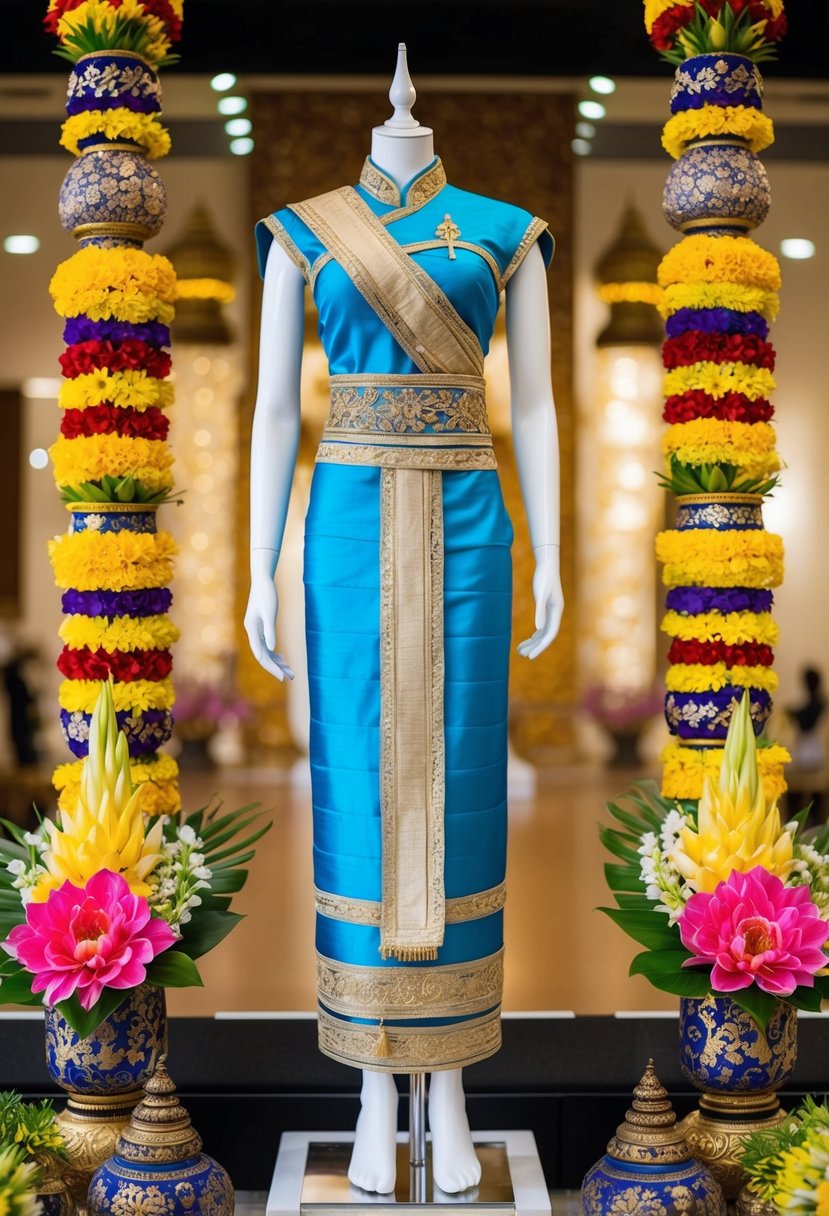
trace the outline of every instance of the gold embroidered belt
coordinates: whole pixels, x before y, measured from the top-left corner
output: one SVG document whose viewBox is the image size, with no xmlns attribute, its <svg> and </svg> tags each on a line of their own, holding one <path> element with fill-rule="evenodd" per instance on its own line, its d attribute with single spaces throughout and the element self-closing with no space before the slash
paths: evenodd
<svg viewBox="0 0 829 1216">
<path fill-rule="evenodd" d="M 331 377 L 331 408 L 317 456 L 319 462 L 371 465 L 383 467 L 460 470 L 496 468 L 486 410 L 485 380 L 474 376 L 420 374 L 404 375 L 339 375 Z"/>
</svg>

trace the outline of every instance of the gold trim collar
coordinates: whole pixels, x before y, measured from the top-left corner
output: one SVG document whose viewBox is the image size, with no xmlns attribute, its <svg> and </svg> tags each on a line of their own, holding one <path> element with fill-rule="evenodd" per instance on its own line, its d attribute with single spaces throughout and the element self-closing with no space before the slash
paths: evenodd
<svg viewBox="0 0 829 1216">
<path fill-rule="evenodd" d="M 436 158 L 426 169 L 411 179 L 401 191 L 395 182 L 384 173 L 368 156 L 362 170 L 359 181 L 361 188 L 378 201 L 394 207 L 405 206 L 412 209 L 422 206 L 436 196 L 447 183 L 446 175 L 440 158 Z"/>
</svg>

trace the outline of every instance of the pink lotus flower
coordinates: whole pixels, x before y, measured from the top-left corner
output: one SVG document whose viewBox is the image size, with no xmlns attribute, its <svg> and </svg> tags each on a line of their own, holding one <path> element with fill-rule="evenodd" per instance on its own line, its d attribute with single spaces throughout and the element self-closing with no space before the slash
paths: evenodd
<svg viewBox="0 0 829 1216">
<path fill-rule="evenodd" d="M 174 933 L 165 921 L 152 917 L 146 898 L 132 894 L 125 878 L 107 869 L 95 873 L 82 889 L 67 881 L 58 889 L 51 891 L 45 903 L 29 903 L 26 907 L 27 923 L 14 928 L 1 947 L 35 976 L 31 992 L 45 992 L 44 1002 L 51 1005 L 65 1000 L 77 990 L 81 1006 L 87 1011 L 97 1002 L 104 988 L 130 989 L 144 982 L 147 964 L 176 941 Z"/>
<path fill-rule="evenodd" d="M 779 997 L 789 996 L 798 986 L 814 987 L 814 974 L 829 964 L 822 947 L 829 935 L 829 924 L 820 918 L 807 886 L 785 887 L 780 879 L 760 865 L 743 874 L 733 870 L 726 882 L 720 881 L 713 893 L 697 893 L 690 898 L 678 923 L 683 944 L 696 956 L 682 965 L 712 964 L 711 985 L 714 992 L 731 992 L 756 983 L 762 990 Z"/>
</svg>

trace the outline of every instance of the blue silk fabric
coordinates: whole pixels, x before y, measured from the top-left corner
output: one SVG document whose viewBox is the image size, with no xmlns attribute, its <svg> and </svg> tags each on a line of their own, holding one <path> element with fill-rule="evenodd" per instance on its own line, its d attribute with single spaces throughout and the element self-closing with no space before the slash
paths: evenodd
<svg viewBox="0 0 829 1216">
<path fill-rule="evenodd" d="M 364 901 L 381 901 L 380 692 L 380 468 L 352 464 L 316 463 L 305 530 L 306 629 L 311 712 L 310 754 L 312 771 L 315 885 L 324 893 Z M 511 627 L 511 526 L 494 469 L 443 471 L 444 598 L 445 892 L 447 900 L 490 890 L 505 880 L 508 682 Z M 410 253 L 445 293 L 487 350 L 492 333 L 505 273 L 514 261 L 533 217 L 522 209 L 445 185 L 424 204 L 407 212 L 408 184 L 398 206 L 382 202 L 361 185 L 357 191 L 376 215 L 403 210 L 387 229 L 401 245 L 430 240 L 447 212 L 461 229 L 461 238 L 488 250 L 501 275 L 483 255 L 460 247 L 450 260 L 446 246 Z M 334 260 L 315 266 L 326 250 L 297 216 L 287 209 L 276 212 L 277 231 L 256 227 L 261 269 L 273 234 L 312 281 L 320 334 L 332 374 L 418 374 L 417 369 Z M 477 919 L 447 924 L 436 962 L 405 962 L 380 956 L 380 927 L 317 915 L 316 944 L 322 958 L 360 968 L 439 968 L 494 956 L 503 946 L 502 910 Z M 389 1027 L 463 1025 L 464 1017 L 383 1021 Z M 542 252 L 549 263 L 553 243 L 546 231 L 541 234 Z M 327 1012 L 343 1021 L 377 1026 L 377 1022 Z M 437 1057 L 431 1067 L 452 1066 Z M 406 1071 L 387 1062 L 389 1071 Z"/>
</svg>

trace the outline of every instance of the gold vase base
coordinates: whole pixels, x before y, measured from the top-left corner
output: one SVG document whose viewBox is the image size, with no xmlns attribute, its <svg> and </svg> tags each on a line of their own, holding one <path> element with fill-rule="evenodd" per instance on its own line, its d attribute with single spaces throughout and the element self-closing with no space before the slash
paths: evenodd
<svg viewBox="0 0 829 1216">
<path fill-rule="evenodd" d="M 133 1109 L 143 1096 L 143 1090 L 139 1089 L 113 1095 L 89 1095 L 71 1094 L 65 1109 L 57 1116 L 57 1123 L 65 1141 L 68 1159 L 63 1171 L 66 1185 L 76 1203 L 80 1216 L 85 1216 L 89 1184 L 94 1173 L 114 1152 L 119 1135 L 129 1122 Z"/>
<path fill-rule="evenodd" d="M 753 1132 L 772 1128 L 780 1124 L 788 1115 L 781 1109 L 776 1095 L 770 1090 L 762 1093 L 732 1094 L 704 1094 L 700 1100 L 700 1109 L 693 1111 L 683 1120 L 682 1131 L 694 1157 L 706 1165 L 719 1183 L 727 1200 L 735 1201 L 748 1180 L 741 1163 L 743 1140 Z"/>
</svg>

